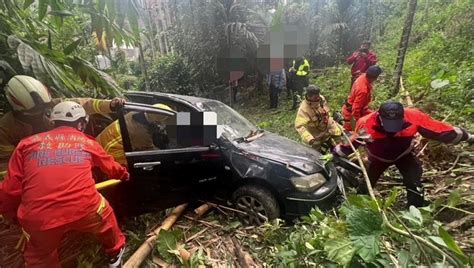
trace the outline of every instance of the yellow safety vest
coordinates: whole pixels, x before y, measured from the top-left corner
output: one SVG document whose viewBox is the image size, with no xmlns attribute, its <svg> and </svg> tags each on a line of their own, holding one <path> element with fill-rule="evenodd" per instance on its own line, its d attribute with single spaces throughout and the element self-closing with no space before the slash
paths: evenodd
<svg viewBox="0 0 474 268">
<path fill-rule="evenodd" d="M 309 74 L 309 71 L 310 67 L 309 62 L 305 59 L 304 58 L 304 63 L 299 66 L 298 69 L 296 73 L 297 76 L 305 76 Z M 304 70 L 305 68 L 306 67 L 308 68 L 308 72 Z"/>
</svg>

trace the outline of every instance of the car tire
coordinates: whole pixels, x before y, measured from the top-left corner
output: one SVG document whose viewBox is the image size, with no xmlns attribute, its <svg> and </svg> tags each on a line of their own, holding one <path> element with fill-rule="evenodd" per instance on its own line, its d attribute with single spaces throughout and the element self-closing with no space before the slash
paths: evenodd
<svg viewBox="0 0 474 268">
<path fill-rule="evenodd" d="M 280 217 L 280 210 L 279 205 L 275 197 L 269 190 L 257 185 L 244 185 L 239 188 L 233 193 L 232 198 L 235 208 L 246 213 L 239 215 L 247 224 L 254 225 L 262 225 L 267 221 Z"/>
</svg>

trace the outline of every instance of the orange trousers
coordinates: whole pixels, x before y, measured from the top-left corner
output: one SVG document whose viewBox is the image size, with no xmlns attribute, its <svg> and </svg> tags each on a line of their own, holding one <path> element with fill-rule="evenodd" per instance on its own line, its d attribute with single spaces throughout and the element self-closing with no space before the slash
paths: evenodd
<svg viewBox="0 0 474 268">
<path fill-rule="evenodd" d="M 73 230 L 81 232 L 94 234 L 105 250 L 106 254 L 112 257 L 119 253 L 120 249 L 125 245 L 125 238 L 119 227 L 112 208 L 107 202 L 105 208 L 100 212 L 93 211 L 92 213 L 74 222 L 48 230 L 25 230 L 30 236 L 25 249 L 24 256 L 26 267 L 44 267 L 52 268 L 61 267 L 58 252 L 58 248 L 63 235 L 67 232 Z"/>
</svg>

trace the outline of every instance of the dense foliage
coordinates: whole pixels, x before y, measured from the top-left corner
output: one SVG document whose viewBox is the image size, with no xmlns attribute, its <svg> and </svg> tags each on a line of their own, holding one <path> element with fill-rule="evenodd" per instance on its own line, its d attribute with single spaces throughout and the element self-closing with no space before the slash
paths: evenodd
<svg viewBox="0 0 474 268">
<path fill-rule="evenodd" d="M 407 268 L 411 265 L 426 265 L 443 267 L 448 264 L 439 254 L 426 247 L 421 248 L 413 239 L 396 234 L 384 224 L 382 217 L 377 210 L 375 202 L 366 196 L 349 196 L 348 200 L 340 207 L 337 214 L 325 213 L 316 209 L 294 226 L 286 227 L 277 221 L 259 228 L 257 235 L 247 240 L 249 247 L 259 249 L 258 256 L 273 267 L 306 267 L 318 265 L 324 267 L 339 265 L 343 267 L 392 267 L 396 265 Z M 398 227 L 402 229 L 406 228 L 445 249 L 458 259 L 459 263 L 468 263 L 469 259 L 458 246 L 444 228 L 442 223 L 433 218 L 438 208 L 430 207 L 419 209 L 412 207 L 408 211 L 396 212 L 391 209 L 401 189 L 395 188 L 387 199 L 378 201 L 383 208 L 390 212 L 389 219 Z M 452 202 L 457 198 L 453 194 L 448 202 Z"/>
<path fill-rule="evenodd" d="M 24 74 L 34 76 L 49 86 L 57 96 L 93 95 L 109 96 L 119 94 L 120 89 L 112 78 L 104 72 L 99 70 L 91 63 L 99 51 L 108 52 L 108 48 L 114 43 L 119 45 L 134 42 L 133 33 L 138 33 L 138 17 L 132 1 L 89 1 L 79 4 L 73 1 L 43 0 L 37 1 L 24 1 L 4 0 L 0 2 L 0 63 L 3 83 L 15 74 Z M 125 27 L 126 18 L 129 26 Z"/>
<path fill-rule="evenodd" d="M 474 55 L 474 31 L 472 26 L 474 22 L 474 12 L 473 1 L 420 1 L 418 10 L 415 19 L 404 69 L 405 86 L 412 95 L 417 106 L 422 108 L 431 113 L 436 114 L 442 119 L 451 113 L 450 119 L 460 123 L 472 121 L 474 92 L 474 67 L 472 59 Z M 395 31 L 388 31 L 377 43 L 377 49 L 384 56 L 380 58 L 381 63 L 388 70 L 388 76 L 394 66 L 396 54 L 395 48 L 399 32 Z M 388 20 L 389 27 L 399 30 L 403 22 L 399 18 L 398 14 L 401 14 L 406 6 L 400 6 Z M 465 125 L 469 128 L 473 125 Z"/>
<path fill-rule="evenodd" d="M 166 56 L 161 57 L 155 61 L 148 71 L 149 78 L 149 83 L 151 91 L 155 91 L 180 94 L 189 95 L 196 95 L 198 93 L 198 85 L 189 66 L 184 61 L 180 56 L 171 54 Z M 142 79 L 139 84 L 139 88 L 144 88 L 144 80 Z"/>
</svg>

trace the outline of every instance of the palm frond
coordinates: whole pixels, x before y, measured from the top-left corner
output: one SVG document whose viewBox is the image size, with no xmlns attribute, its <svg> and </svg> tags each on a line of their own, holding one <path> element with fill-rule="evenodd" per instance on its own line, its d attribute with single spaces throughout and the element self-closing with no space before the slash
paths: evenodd
<svg viewBox="0 0 474 268">
<path fill-rule="evenodd" d="M 10 48 L 16 51 L 20 63 L 23 69 L 24 73 L 34 76 L 39 80 L 48 85 L 52 85 L 52 87 L 56 92 L 56 94 L 64 96 L 71 96 L 79 93 L 77 89 L 77 81 L 67 75 L 65 70 L 60 66 L 56 64 L 52 61 L 44 57 L 41 53 L 30 46 L 14 35 L 10 35 L 7 41 Z"/>
</svg>

